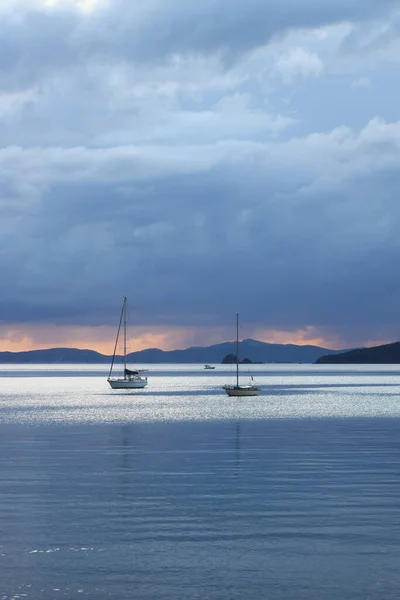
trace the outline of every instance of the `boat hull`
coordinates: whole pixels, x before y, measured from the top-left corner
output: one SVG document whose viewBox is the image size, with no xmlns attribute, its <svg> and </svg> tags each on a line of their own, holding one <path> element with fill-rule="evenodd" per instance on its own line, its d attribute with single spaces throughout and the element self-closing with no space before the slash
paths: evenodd
<svg viewBox="0 0 400 600">
<path fill-rule="evenodd" d="M 224 386 L 224 390 L 225 390 L 228 396 L 233 396 L 237 397 L 244 396 L 257 396 L 261 394 L 261 389 L 255 386 L 242 387 L 240 386 Z"/>
<path fill-rule="evenodd" d="M 134 380 L 124 379 L 109 379 L 108 381 L 112 389 L 142 389 L 148 385 L 147 379 L 138 379 Z"/>
</svg>

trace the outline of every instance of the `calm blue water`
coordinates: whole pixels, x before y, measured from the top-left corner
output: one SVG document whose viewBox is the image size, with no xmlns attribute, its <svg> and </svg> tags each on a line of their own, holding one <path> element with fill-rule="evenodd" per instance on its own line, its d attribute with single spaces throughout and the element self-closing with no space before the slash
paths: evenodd
<svg viewBox="0 0 400 600">
<path fill-rule="evenodd" d="M 56 366 L 0 366 L 0 599 L 52 600 L 58 598 L 168 599 L 269 600 L 398 599 L 400 583 L 400 373 L 396 367 L 372 367 L 257 366 L 255 375 L 265 392 L 260 398 L 233 399 L 221 394 L 220 385 L 230 380 L 230 371 L 203 372 L 199 366 L 151 367 L 149 388 L 135 393 L 110 391 L 103 377 L 107 367 Z"/>
</svg>

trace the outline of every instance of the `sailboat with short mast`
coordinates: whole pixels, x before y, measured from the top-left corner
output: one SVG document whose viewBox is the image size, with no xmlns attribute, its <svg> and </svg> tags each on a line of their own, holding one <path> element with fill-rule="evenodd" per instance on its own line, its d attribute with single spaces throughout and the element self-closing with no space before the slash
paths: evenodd
<svg viewBox="0 0 400 600">
<path fill-rule="evenodd" d="M 228 396 L 257 396 L 261 393 L 261 388 L 257 386 L 251 385 L 239 385 L 239 315 L 237 312 L 236 317 L 236 381 L 236 385 L 224 385 L 223 388 L 226 392 Z"/>
<path fill-rule="evenodd" d="M 131 370 L 127 368 L 127 298 L 124 297 L 123 305 L 120 318 L 114 349 L 113 355 L 108 378 L 107 380 L 109 383 L 112 389 L 141 389 L 147 386 L 148 383 L 147 378 L 141 375 L 142 370 Z M 123 322 L 124 342 L 124 352 L 123 356 L 124 360 L 123 378 L 113 378 L 111 377 L 114 365 L 118 344 L 122 322 Z"/>
</svg>

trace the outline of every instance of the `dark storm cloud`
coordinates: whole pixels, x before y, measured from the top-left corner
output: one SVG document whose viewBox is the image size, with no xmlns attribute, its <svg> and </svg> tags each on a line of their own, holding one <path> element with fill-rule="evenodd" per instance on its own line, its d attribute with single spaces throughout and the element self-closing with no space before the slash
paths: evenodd
<svg viewBox="0 0 400 600">
<path fill-rule="evenodd" d="M 400 126 L 388 100 L 399 91 L 395 78 L 398 41 L 391 16 L 395 1 L 279 1 L 149 2 L 142 5 L 114 0 L 84 14 L 67 4 L 32 10 L 27 3 L 0 13 L 0 208 L 0 274 L 7 283 L 2 293 L 0 311 L 2 322 L 20 321 L 86 325 L 114 324 L 116 300 L 127 293 L 137 323 L 167 325 L 224 325 L 239 308 L 250 325 L 286 330 L 312 326 L 325 333 L 347 329 L 351 345 L 351 333 L 369 329 L 382 337 L 393 333 L 400 293 L 395 273 L 399 257 Z M 363 40 L 391 27 L 391 33 L 363 53 Z"/>
<path fill-rule="evenodd" d="M 193 153 L 189 173 L 183 150 L 168 174 L 154 172 L 152 177 L 140 176 L 133 151 L 123 167 L 102 175 L 103 165 L 113 160 L 102 152 L 67 152 L 56 159 L 63 163 L 67 181 L 50 186 L 41 196 L 41 201 L 24 225 L 24 235 L 9 262 L 22 261 L 13 279 L 21 297 L 29 297 L 30 316 L 42 320 L 45 306 L 62 305 L 64 317 L 59 322 L 91 324 L 104 317 L 104 306 L 111 306 L 116 296 L 128 293 L 139 321 L 203 324 L 211 313 L 221 325 L 237 307 L 251 314 L 250 319 L 279 328 L 302 323 L 338 326 L 346 313 L 355 324 L 367 324 L 385 305 L 385 314 L 379 314 L 380 323 L 392 320 L 395 306 L 385 297 L 388 289 L 396 296 L 400 291 L 392 276 L 400 252 L 397 236 L 400 214 L 397 201 L 400 137 L 399 127 L 373 121 L 358 137 L 349 130 L 271 145 L 228 144 L 220 150 L 208 149 L 210 155 L 207 170 L 202 163 L 203 146 Z M 91 172 L 85 183 L 73 181 L 80 170 Z M 17 158 L 25 172 L 30 171 L 29 158 L 22 155 Z M 151 152 L 141 162 L 145 172 L 155 160 Z M 16 292 L 12 285 L 3 299 L 11 305 Z M 283 160 L 301 175 L 289 179 Z M 31 178 L 41 180 L 46 174 L 34 170 Z M 169 151 L 157 149 L 158 161 Z M 48 317 L 54 321 L 54 311 L 49 309 Z"/>
</svg>

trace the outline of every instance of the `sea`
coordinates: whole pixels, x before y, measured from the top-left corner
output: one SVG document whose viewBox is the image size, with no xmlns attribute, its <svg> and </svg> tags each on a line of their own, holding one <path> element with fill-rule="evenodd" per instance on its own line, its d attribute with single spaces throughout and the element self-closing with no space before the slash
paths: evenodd
<svg viewBox="0 0 400 600">
<path fill-rule="evenodd" d="M 234 379 L 232 367 L 218 364 L 213 372 L 204 370 L 202 365 L 148 365 L 148 388 L 135 391 L 111 390 L 106 381 L 108 365 L 0 365 L 0 600 L 44 600 L 86 598 L 97 600 L 398 600 L 400 591 L 400 366 L 342 365 L 253 365 L 251 374 L 264 391 L 259 397 L 229 398 L 220 387 Z M 250 374 L 243 370 L 244 384 Z"/>
</svg>

